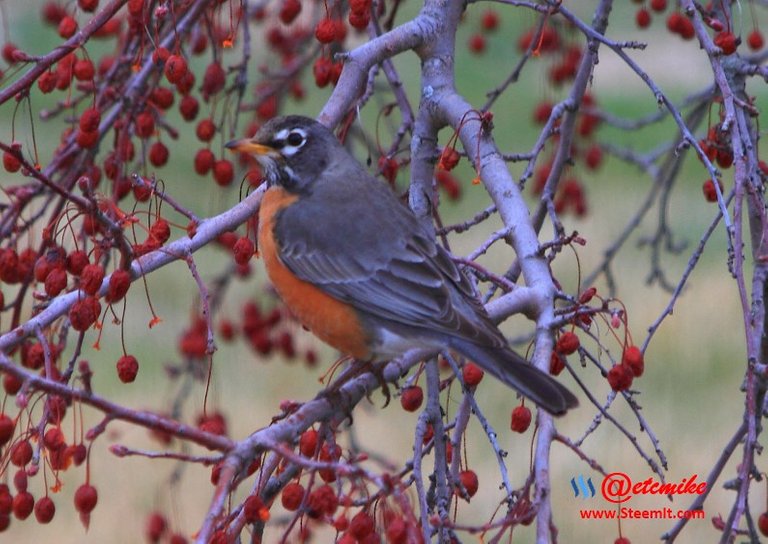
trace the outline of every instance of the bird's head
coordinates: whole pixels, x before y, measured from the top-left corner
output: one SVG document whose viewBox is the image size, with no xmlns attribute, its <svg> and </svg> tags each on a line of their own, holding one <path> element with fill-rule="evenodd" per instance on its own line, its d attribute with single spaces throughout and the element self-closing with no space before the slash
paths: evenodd
<svg viewBox="0 0 768 544">
<path fill-rule="evenodd" d="M 251 154 L 259 163 L 263 170 L 269 185 L 279 184 L 289 191 L 298 192 L 309 190 L 312 183 L 325 168 L 335 152 L 342 148 L 332 133 L 325 127 L 313 119 L 301 116 L 292 115 L 272 119 L 263 125 L 253 137 L 227 142 L 226 147 L 231 150 Z"/>
</svg>

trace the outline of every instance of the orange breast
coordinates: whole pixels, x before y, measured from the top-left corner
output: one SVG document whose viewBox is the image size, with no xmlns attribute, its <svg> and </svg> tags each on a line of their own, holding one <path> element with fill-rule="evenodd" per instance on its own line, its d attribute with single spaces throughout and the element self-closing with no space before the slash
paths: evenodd
<svg viewBox="0 0 768 544">
<path fill-rule="evenodd" d="M 271 281 L 286 305 L 303 324 L 322 340 L 339 350 L 356 358 L 364 360 L 369 359 L 368 335 L 362 326 L 354 309 L 333 298 L 312 284 L 297 277 L 284 265 L 279 256 L 279 249 L 274 233 L 276 218 L 281 210 L 297 202 L 298 197 L 279 187 L 272 187 L 264 194 L 259 213 L 259 250 Z M 280 228 L 291 228 L 281 224 Z"/>
</svg>

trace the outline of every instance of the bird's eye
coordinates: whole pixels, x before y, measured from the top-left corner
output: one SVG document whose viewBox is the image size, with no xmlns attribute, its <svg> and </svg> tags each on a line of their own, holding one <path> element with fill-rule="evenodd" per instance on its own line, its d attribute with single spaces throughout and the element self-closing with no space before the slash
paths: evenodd
<svg viewBox="0 0 768 544">
<path fill-rule="evenodd" d="M 293 131 L 288 134 L 287 141 L 288 145 L 295 147 L 299 147 L 304 143 L 305 139 L 304 135 L 298 131 Z"/>
</svg>

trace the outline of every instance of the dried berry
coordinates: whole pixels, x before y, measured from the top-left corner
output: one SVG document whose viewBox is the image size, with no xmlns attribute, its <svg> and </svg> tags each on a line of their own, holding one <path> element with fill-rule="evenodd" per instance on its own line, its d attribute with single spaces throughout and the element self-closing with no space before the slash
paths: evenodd
<svg viewBox="0 0 768 544">
<path fill-rule="evenodd" d="M 513 409 L 511 416 L 511 430 L 515 432 L 522 433 L 526 431 L 529 427 L 532 419 L 532 415 L 530 409 L 522 404 Z"/>
<path fill-rule="evenodd" d="M 291 482 L 285 486 L 281 494 L 281 502 L 284 508 L 289 511 L 296 511 L 300 506 L 305 494 L 305 488 L 296 482 Z"/>
<path fill-rule="evenodd" d="M 136 378 L 139 368 L 138 360 L 133 355 L 124 355 L 118 359 L 116 366 L 119 379 L 124 383 L 132 383 Z"/>
<path fill-rule="evenodd" d="M 424 396 L 422 388 L 419 386 L 410 386 L 402 389 L 400 401 L 403 409 L 409 412 L 413 412 L 419 409 L 422 404 Z"/>
</svg>

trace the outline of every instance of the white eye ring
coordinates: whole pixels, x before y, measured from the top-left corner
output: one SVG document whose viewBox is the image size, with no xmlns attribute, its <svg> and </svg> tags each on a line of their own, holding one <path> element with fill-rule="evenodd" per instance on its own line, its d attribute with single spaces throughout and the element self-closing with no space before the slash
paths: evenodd
<svg viewBox="0 0 768 544">
<path fill-rule="evenodd" d="M 280 153 L 287 157 L 293 156 L 306 144 L 307 138 L 307 132 L 301 128 L 296 127 L 289 129 L 281 129 L 275 136 L 275 141 L 279 144 Z"/>
</svg>

